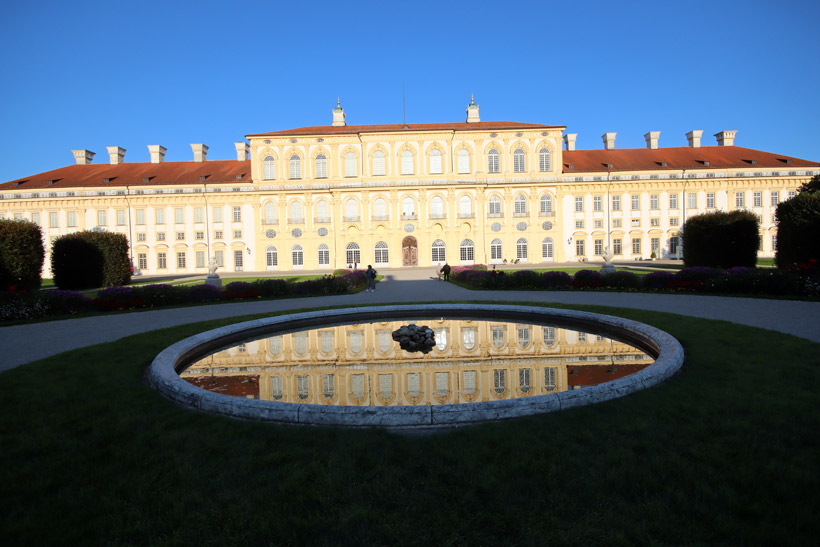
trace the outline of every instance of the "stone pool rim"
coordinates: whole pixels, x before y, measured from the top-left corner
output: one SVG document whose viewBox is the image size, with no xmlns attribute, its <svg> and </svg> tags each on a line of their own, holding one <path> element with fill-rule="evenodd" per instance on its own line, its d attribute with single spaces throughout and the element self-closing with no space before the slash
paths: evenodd
<svg viewBox="0 0 820 547">
<path fill-rule="evenodd" d="M 281 424 L 402 429 L 448 428 L 559 411 L 615 399 L 661 383 L 676 373 L 683 364 L 684 352 L 680 343 L 668 333 L 640 322 L 603 314 L 545 307 L 496 304 L 422 304 L 341 308 L 280 315 L 232 324 L 196 334 L 166 348 L 156 356 L 149 368 L 148 382 L 165 397 L 183 406 L 208 413 Z M 638 347 L 655 358 L 655 362 L 642 370 L 610 382 L 557 393 L 466 404 L 402 406 L 332 406 L 302 403 L 289 403 L 237 397 L 211 392 L 194 386 L 179 376 L 178 370 L 195 359 L 234 342 L 258 335 L 324 325 L 439 316 L 453 319 L 460 318 L 506 320 L 539 324 L 559 323 L 564 328 L 590 329 Z"/>
</svg>

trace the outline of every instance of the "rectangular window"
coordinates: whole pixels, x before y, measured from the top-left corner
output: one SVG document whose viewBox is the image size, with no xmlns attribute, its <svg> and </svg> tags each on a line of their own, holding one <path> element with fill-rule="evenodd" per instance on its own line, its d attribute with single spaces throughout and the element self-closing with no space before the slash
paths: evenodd
<svg viewBox="0 0 820 547">
<path fill-rule="evenodd" d="M 651 239 L 651 252 L 655 254 L 656 258 L 659 257 L 660 251 L 660 238 L 654 237 L 652 238 Z"/>
<path fill-rule="evenodd" d="M 634 210 L 640 210 L 640 195 L 631 195 L 631 209 Z"/>
<path fill-rule="evenodd" d="M 580 240 L 576 240 L 576 256 L 585 256 L 585 241 L 582 239 L 578 239 Z"/>
<path fill-rule="evenodd" d="M 318 253 L 319 265 L 329 265 L 329 249 L 320 247 Z"/>
<path fill-rule="evenodd" d="M 795 197 L 796 195 L 796 191 L 789 191 L 788 194 L 788 198 L 791 199 Z"/>
<path fill-rule="evenodd" d="M 194 210 L 194 219 L 195 223 L 203 223 L 204 221 L 204 209 L 201 207 L 196 207 Z"/>
<path fill-rule="evenodd" d="M 161 208 L 159 208 L 155 210 L 155 216 L 156 224 L 165 224 L 165 210 Z"/>
<path fill-rule="evenodd" d="M 67 214 L 67 226 L 70 227 L 76 227 L 77 224 L 76 219 L 76 212 L 70 210 Z"/>
<path fill-rule="evenodd" d="M 233 206 L 233 222 L 241 222 L 241 207 L 237 206 Z"/>
<path fill-rule="evenodd" d="M 650 226 L 655 227 L 661 226 L 660 225 L 660 219 L 658 218 L 654 218 L 650 219 Z"/>
<path fill-rule="evenodd" d="M 601 219 L 595 219 L 594 222 L 594 228 L 602 228 L 603 222 Z"/>
<path fill-rule="evenodd" d="M 58 212 L 49 212 L 49 228 L 59 228 L 59 216 Z M 73 212 L 69 212 L 69 220 L 71 219 Z M 71 224 L 68 225 L 71 226 Z"/>
<path fill-rule="evenodd" d="M 195 232 L 195 239 L 198 240 L 203 240 L 205 239 L 204 235 L 204 231 L 199 231 Z"/>
<path fill-rule="evenodd" d="M 465 150 L 461 150 L 458 155 L 458 174 L 464 174 L 469 173 L 469 165 L 470 161 L 469 158 L 469 154 Z"/>
<path fill-rule="evenodd" d="M 621 196 L 615 195 L 613 196 L 612 197 L 612 210 L 615 211 L 620 211 L 621 209 Z"/>
<path fill-rule="evenodd" d="M 118 226 L 122 226 L 126 224 L 126 211 L 124 210 L 117 210 L 116 213 L 116 218 L 117 224 Z"/>
<path fill-rule="evenodd" d="M 602 211 L 602 196 L 594 196 L 593 199 L 593 210 L 596 211 Z"/>
<path fill-rule="evenodd" d="M 145 253 L 138 253 L 138 258 L 137 265 L 138 269 L 143 270 L 147 269 L 147 254 Z"/>
<path fill-rule="evenodd" d="M 615 228 L 620 228 L 622 225 L 622 220 L 620 219 L 613 219 L 612 222 L 612 226 Z"/>
<path fill-rule="evenodd" d="M 177 268 L 185 268 L 186 266 L 186 256 L 184 252 L 177 252 Z"/>
<path fill-rule="evenodd" d="M 671 226 L 677 226 L 679 225 L 679 221 L 678 217 L 671 217 L 669 220 L 670 227 Z"/>
<path fill-rule="evenodd" d="M 160 269 L 167 269 L 167 260 L 166 253 L 164 252 L 161 252 L 157 253 L 157 268 Z"/>
<path fill-rule="evenodd" d="M 774 206 L 778 205 L 779 201 L 779 192 L 777 191 L 772 191 L 771 194 L 771 205 Z"/>
<path fill-rule="evenodd" d="M 158 232 L 156 235 L 157 242 L 158 241 L 164 241 L 165 239 L 165 233 L 163 232 Z"/>
<path fill-rule="evenodd" d="M 613 251 L 612 249 L 613 254 L 617 255 L 621 255 L 622 253 L 622 240 L 619 238 L 615 239 L 613 239 Z"/>
<path fill-rule="evenodd" d="M 658 210 L 659 208 L 659 195 L 655 194 L 651 194 L 653 195 L 650 195 L 650 209 L 653 210 Z"/>
<path fill-rule="evenodd" d="M 175 223 L 178 224 L 184 224 L 184 209 L 182 208 L 176 208 L 174 209 L 174 213 Z"/>
<path fill-rule="evenodd" d="M 196 256 L 196 268 L 204 268 L 205 266 L 205 252 L 203 251 L 196 251 L 195 258 Z"/>
<path fill-rule="evenodd" d="M 233 235 L 234 239 L 241 239 L 242 237 L 242 231 L 240 230 L 234 230 Z"/>
<path fill-rule="evenodd" d="M 753 199 L 754 207 L 762 207 L 762 192 L 757 191 L 753 193 Z"/>
<path fill-rule="evenodd" d="M 144 241 L 146 241 L 146 234 L 143 232 L 141 232 L 137 234 L 137 240 L 141 242 Z"/>
<path fill-rule="evenodd" d="M 471 395 L 475 394 L 477 389 L 476 382 L 476 371 L 473 370 L 469 371 L 464 371 L 464 389 L 467 395 Z"/>
<path fill-rule="evenodd" d="M 217 223 L 219 223 L 223 222 L 223 208 L 221 207 L 214 207 L 213 210 L 213 221 Z"/>
<path fill-rule="evenodd" d="M 740 208 L 744 207 L 745 203 L 745 193 L 743 192 L 737 192 L 736 195 L 736 207 Z"/>
<path fill-rule="evenodd" d="M 556 380 L 557 374 L 557 368 L 553 367 L 549 367 L 544 369 L 545 374 L 544 381 L 545 390 L 549 392 L 555 391 L 557 384 Z"/>
<path fill-rule="evenodd" d="M 695 193 L 689 193 L 687 197 L 688 201 L 687 207 L 690 209 L 696 209 L 697 207 L 697 194 Z"/>
<path fill-rule="evenodd" d="M 17 220 L 22 220 L 23 218 L 23 213 L 15 213 L 14 215 L 14 219 Z"/>
<path fill-rule="evenodd" d="M 603 240 L 601 239 L 595 239 L 594 242 L 594 254 L 595 256 L 599 256 L 603 254 Z"/>
<path fill-rule="evenodd" d="M 583 197 L 581 196 L 576 196 L 575 199 L 575 211 L 578 212 L 583 212 Z"/>
<path fill-rule="evenodd" d="M 632 254 L 635 255 L 640 255 L 641 253 L 641 239 L 639 238 L 633 238 L 632 241 Z"/>
<path fill-rule="evenodd" d="M 501 369 L 493 369 L 494 383 L 494 391 L 499 394 L 506 392 L 506 385 L 505 370 Z"/>
<path fill-rule="evenodd" d="M 224 252 L 221 250 L 217 250 L 214 254 L 215 261 L 218 267 L 224 267 Z"/>
<path fill-rule="evenodd" d="M 443 397 L 449 394 L 448 382 L 448 378 L 449 374 L 446 372 L 436 372 L 435 380 L 436 384 L 436 395 L 439 397 Z"/>
<path fill-rule="evenodd" d="M 243 267 L 243 250 L 234 250 L 234 265 L 235 271 L 242 271 Z"/>
<path fill-rule="evenodd" d="M 100 210 L 96 212 L 98 217 L 97 222 L 98 227 L 99 226 L 106 226 L 107 224 L 107 220 L 106 213 L 108 213 L 104 210 Z"/>
<path fill-rule="evenodd" d="M 670 243 L 669 252 L 671 257 L 677 257 L 679 248 L 679 243 L 680 239 L 677 235 L 670 238 Z"/>
<path fill-rule="evenodd" d="M 143 209 L 137 209 L 136 212 L 136 224 L 139 225 L 145 225 L 145 210 Z"/>
<path fill-rule="evenodd" d="M 634 227 L 639 227 L 640 225 L 640 219 L 638 218 L 635 218 L 631 219 L 631 226 Z"/>
<path fill-rule="evenodd" d="M 223 239 L 223 235 L 224 235 L 222 230 L 218 230 L 214 232 L 215 239 L 219 240 Z"/>
<path fill-rule="evenodd" d="M 180 232 L 176 232 L 176 240 L 179 241 L 183 241 L 185 238 L 185 232 L 181 231 Z"/>
<path fill-rule="evenodd" d="M 31 222 L 39 226 L 40 224 L 40 214 L 39 212 L 35 212 L 31 214 Z"/>
<path fill-rule="evenodd" d="M 576 219 L 575 224 L 576 229 L 583 229 L 584 227 L 584 221 L 582 220 L 577 220 Z"/>
<path fill-rule="evenodd" d="M 669 195 L 669 208 L 672 209 L 677 209 L 678 207 L 678 194 L 674 193 Z"/>
<path fill-rule="evenodd" d="M 773 251 L 777 250 L 777 235 L 775 234 L 776 235 L 772 235 L 771 239 L 772 245 L 772 249 Z"/>
<path fill-rule="evenodd" d="M 706 196 L 706 207 L 709 209 L 714 209 L 715 207 L 715 194 L 713 193 L 707 193 Z"/>
</svg>

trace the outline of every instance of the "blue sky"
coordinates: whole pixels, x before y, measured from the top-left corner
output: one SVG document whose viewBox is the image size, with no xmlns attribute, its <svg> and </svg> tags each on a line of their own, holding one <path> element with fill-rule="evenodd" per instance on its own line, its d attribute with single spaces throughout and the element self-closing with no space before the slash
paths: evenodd
<svg viewBox="0 0 820 547">
<path fill-rule="evenodd" d="M 235 159 L 234 144 L 247 134 L 329 123 L 338 96 L 351 124 L 401 123 L 403 82 L 406 87 L 407 123 L 462 121 L 472 92 L 484 119 L 563 125 L 578 135 L 578 148 L 602 148 L 601 134 L 617 131 L 616 148 L 644 147 L 644 132 L 661 130 L 660 147 L 686 145 L 685 132 L 702 128 L 706 146 L 715 144 L 713 134 L 725 129 L 739 130 L 735 145 L 820 161 L 820 1 L 803 1 L 514 2 L 287 2 L 263 1 L 69 2 L 32 0 L 5 4 L 0 11 L 0 182 L 72 164 L 71 148 L 96 151 L 95 163 L 108 163 L 106 145 L 126 147 L 126 162 L 149 161 L 148 144 L 167 146 L 167 161 L 191 160 L 190 142 L 209 145 L 209 159 Z"/>
</svg>

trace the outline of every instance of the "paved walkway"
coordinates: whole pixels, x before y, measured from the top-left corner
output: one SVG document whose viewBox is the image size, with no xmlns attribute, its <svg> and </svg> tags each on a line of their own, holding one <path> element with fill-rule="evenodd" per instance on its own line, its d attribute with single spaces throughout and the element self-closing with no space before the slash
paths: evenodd
<svg viewBox="0 0 820 547">
<path fill-rule="evenodd" d="M 400 269 L 381 269 L 379 273 L 385 276 L 374 293 L 364 292 L 350 295 L 247 302 L 137 312 L 0 327 L 0 371 L 73 349 L 115 340 L 134 334 L 194 322 L 257 313 L 286 311 L 291 309 L 346 305 L 449 301 L 455 300 L 587 304 L 661 311 L 702 318 L 719 319 L 796 335 L 820 343 L 820 302 L 811 302 L 672 294 L 622 293 L 567 291 L 471 291 L 452 284 L 438 281 L 434 268 Z"/>
</svg>

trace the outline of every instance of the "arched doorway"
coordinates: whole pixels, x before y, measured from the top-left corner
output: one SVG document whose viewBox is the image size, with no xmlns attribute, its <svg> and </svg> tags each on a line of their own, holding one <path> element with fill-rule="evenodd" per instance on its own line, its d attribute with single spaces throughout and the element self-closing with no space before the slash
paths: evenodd
<svg viewBox="0 0 820 547">
<path fill-rule="evenodd" d="M 407 235 L 402 242 L 402 262 L 403 266 L 418 266 L 418 251 L 416 238 Z"/>
</svg>

